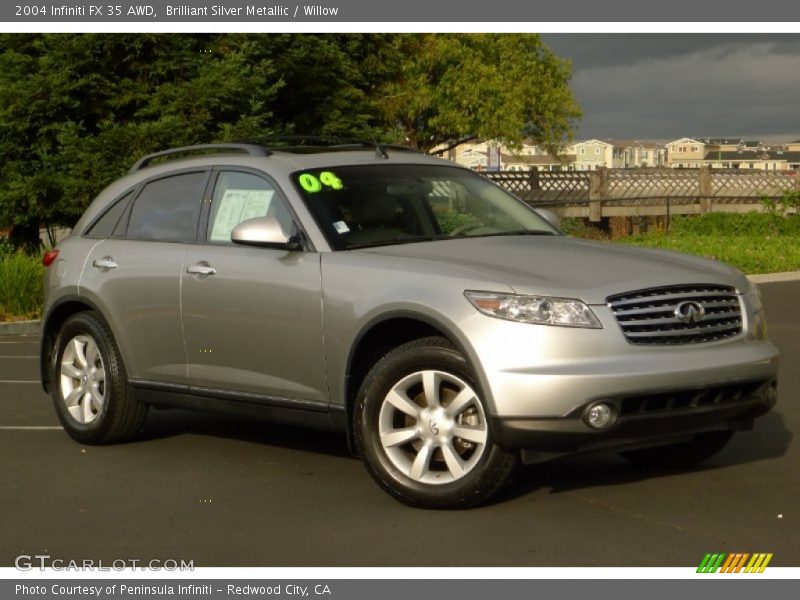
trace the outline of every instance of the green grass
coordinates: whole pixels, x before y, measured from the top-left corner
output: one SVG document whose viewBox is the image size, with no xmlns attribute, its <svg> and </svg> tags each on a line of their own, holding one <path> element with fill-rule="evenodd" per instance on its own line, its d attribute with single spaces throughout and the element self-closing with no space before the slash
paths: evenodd
<svg viewBox="0 0 800 600">
<path fill-rule="evenodd" d="M 0 254 L 0 321 L 38 318 L 41 314 L 43 301 L 43 286 L 42 282 L 43 268 L 40 256 L 31 256 L 21 252 Z"/>
<path fill-rule="evenodd" d="M 731 264 L 749 274 L 800 270 L 800 216 L 784 216 L 774 212 L 737 214 L 713 213 L 699 216 L 673 217 L 669 235 L 657 230 L 642 234 L 618 238 L 613 241 L 634 245 L 675 250 L 718 260 Z M 43 298 L 42 279 L 43 270 L 40 257 L 12 251 L 7 245 L 0 244 L 0 321 L 38 318 L 41 314 Z M 594 239 L 607 239 L 608 235 L 576 219 L 565 219 L 562 223 L 563 230 L 570 235 Z M 448 224 L 454 227 L 462 223 L 454 222 Z"/>
<path fill-rule="evenodd" d="M 784 216 L 774 213 L 748 213 L 742 214 L 710 213 L 705 215 L 676 217 L 672 219 L 669 235 L 659 230 L 637 235 L 617 238 L 615 242 L 680 251 L 726 262 L 749 274 L 766 273 L 800 270 L 800 216 Z M 570 224 L 571 234 L 581 237 L 597 237 L 597 230 L 592 231 L 579 224 Z"/>
</svg>

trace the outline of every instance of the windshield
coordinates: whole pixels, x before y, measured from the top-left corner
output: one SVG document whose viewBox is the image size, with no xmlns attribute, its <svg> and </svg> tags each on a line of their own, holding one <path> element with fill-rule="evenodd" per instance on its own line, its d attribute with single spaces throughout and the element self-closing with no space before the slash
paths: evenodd
<svg viewBox="0 0 800 600">
<path fill-rule="evenodd" d="M 298 172 L 293 175 L 293 180 L 306 205 L 334 249 L 338 250 L 430 240 L 506 235 L 552 235 L 557 233 L 543 218 L 507 192 L 473 172 L 461 168 L 435 165 L 391 165 L 329 167 Z"/>
</svg>

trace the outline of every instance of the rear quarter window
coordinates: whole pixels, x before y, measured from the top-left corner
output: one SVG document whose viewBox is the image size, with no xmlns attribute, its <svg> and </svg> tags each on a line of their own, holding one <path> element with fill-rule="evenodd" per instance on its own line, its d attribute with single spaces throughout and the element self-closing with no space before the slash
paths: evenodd
<svg viewBox="0 0 800 600">
<path fill-rule="evenodd" d="M 147 183 L 133 204 L 128 224 L 126 238 L 131 239 L 170 242 L 187 242 L 195 240 L 202 201 L 208 177 L 208 172 L 193 172 L 170 176 Z"/>
<path fill-rule="evenodd" d="M 105 238 L 110 237 L 121 217 L 126 210 L 128 204 L 133 196 L 133 189 L 115 201 L 94 223 L 85 234 L 91 237 Z"/>
</svg>

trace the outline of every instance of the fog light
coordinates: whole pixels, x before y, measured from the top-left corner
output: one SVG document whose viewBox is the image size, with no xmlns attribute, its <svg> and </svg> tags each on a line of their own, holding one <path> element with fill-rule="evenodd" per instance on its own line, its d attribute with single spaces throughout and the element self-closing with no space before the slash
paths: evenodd
<svg viewBox="0 0 800 600">
<path fill-rule="evenodd" d="M 604 429 L 613 425 L 616 420 L 616 412 L 612 406 L 606 403 L 598 403 L 593 405 L 586 411 L 585 418 L 588 425 L 596 429 Z"/>
</svg>

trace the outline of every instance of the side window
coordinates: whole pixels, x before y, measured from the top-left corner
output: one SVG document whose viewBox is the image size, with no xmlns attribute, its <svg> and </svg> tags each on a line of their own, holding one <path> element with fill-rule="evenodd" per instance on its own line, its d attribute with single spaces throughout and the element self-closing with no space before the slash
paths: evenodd
<svg viewBox="0 0 800 600">
<path fill-rule="evenodd" d="M 249 173 L 230 171 L 222 171 L 217 178 L 210 211 L 207 234 L 207 239 L 212 242 L 230 242 L 232 229 L 243 221 L 258 217 L 273 217 L 278 220 L 285 232 L 292 233 L 295 229 L 292 216 L 272 184 L 260 177 Z"/>
<path fill-rule="evenodd" d="M 441 234 L 452 235 L 482 228 L 493 228 L 506 229 L 513 228 L 516 224 L 513 220 L 509 221 L 508 215 L 497 207 L 498 203 L 503 201 L 503 192 L 492 187 L 486 187 L 481 195 L 476 195 L 459 182 L 453 181 L 433 181 L 432 186 L 432 192 L 428 195 L 429 204 L 438 223 Z"/>
<path fill-rule="evenodd" d="M 185 242 L 195 240 L 198 220 L 207 178 L 206 171 L 176 175 L 157 180 L 147 184 L 134 202 L 130 215 L 126 237 L 133 239 L 172 242 Z"/>
<path fill-rule="evenodd" d="M 126 210 L 128 204 L 133 194 L 133 189 L 117 200 L 92 226 L 86 234 L 92 237 L 106 238 L 111 236 L 114 229 L 121 216 Z"/>
</svg>

